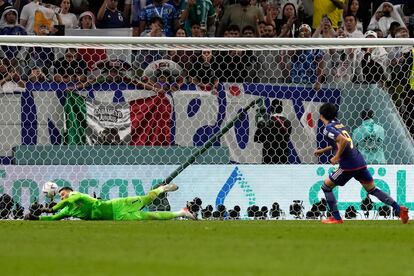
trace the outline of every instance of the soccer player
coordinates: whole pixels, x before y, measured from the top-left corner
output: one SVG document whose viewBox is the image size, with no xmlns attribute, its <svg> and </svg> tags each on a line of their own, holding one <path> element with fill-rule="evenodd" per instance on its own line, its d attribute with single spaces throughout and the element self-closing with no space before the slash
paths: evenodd
<svg viewBox="0 0 414 276">
<path fill-rule="evenodd" d="M 86 220 L 167 220 L 180 217 L 195 219 L 188 209 L 184 207 L 181 211 L 173 212 L 149 212 L 140 210 L 151 203 L 160 193 L 171 192 L 178 190 L 178 186 L 174 184 L 167 184 L 150 191 L 149 193 L 143 196 L 139 196 L 122 198 L 118 198 L 110 200 L 100 200 L 83 193 L 73 191 L 71 187 L 64 187 L 59 190 L 61 201 L 51 208 L 43 208 L 41 212 L 48 213 L 57 213 L 51 216 L 36 216 L 32 214 L 26 215 L 25 219 L 50 221 L 51 220 L 59 220 L 70 217 Z"/>
<path fill-rule="evenodd" d="M 330 174 L 323 184 L 321 188 L 325 195 L 332 216 L 321 222 L 325 224 L 341 224 L 343 221 L 337 207 L 337 202 L 332 190 L 337 186 L 344 186 L 352 177 L 359 181 L 366 191 L 371 195 L 376 197 L 382 202 L 393 207 L 395 212 L 400 218 L 404 224 L 408 222 L 408 208 L 401 206 L 387 194 L 376 187 L 373 179 L 367 168 L 366 162 L 360 152 L 354 147 L 352 139 L 346 128 L 337 119 L 337 108 L 332 103 L 325 103 L 320 108 L 320 118 L 325 126 L 323 133 L 330 145 L 322 149 L 317 149 L 314 153 L 318 156 L 328 151 L 335 150 L 335 155 L 329 160 L 332 165 L 339 163 L 339 168 Z"/>
</svg>

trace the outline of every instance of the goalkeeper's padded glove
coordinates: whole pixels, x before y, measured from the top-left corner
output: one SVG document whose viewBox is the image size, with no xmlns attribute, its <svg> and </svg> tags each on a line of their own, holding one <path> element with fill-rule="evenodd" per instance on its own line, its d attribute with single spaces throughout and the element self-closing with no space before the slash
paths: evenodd
<svg viewBox="0 0 414 276">
<path fill-rule="evenodd" d="M 39 220 L 39 216 L 37 216 L 31 213 L 29 213 L 24 216 L 24 220 Z"/>
</svg>

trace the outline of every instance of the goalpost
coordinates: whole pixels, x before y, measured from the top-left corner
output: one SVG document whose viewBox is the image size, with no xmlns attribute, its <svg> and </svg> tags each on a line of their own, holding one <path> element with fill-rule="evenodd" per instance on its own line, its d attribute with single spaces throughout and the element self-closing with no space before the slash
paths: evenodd
<svg viewBox="0 0 414 276">
<path fill-rule="evenodd" d="M 320 183 L 331 169 L 328 163 L 329 156 L 314 157 L 313 150 L 325 144 L 318 115 L 319 106 L 326 102 L 338 105 L 340 121 L 350 128 L 355 144 L 366 158 L 379 187 L 391 193 L 400 203 L 413 204 L 414 176 L 410 171 L 414 162 L 414 117 L 413 113 L 414 65 L 409 63 L 414 47 L 414 39 L 384 39 L 230 38 L 177 38 L 0 36 L 0 107 L 0 194 L 8 194 L 13 200 L 10 210 L 18 210 L 17 203 L 27 209 L 32 202 L 45 200 L 39 189 L 45 181 L 54 181 L 60 186 L 71 186 L 77 190 L 106 199 L 143 193 L 162 182 L 177 182 L 181 187 L 179 192 L 169 197 L 169 205 L 175 209 L 197 197 L 201 198 L 203 209 L 220 219 L 240 207 L 235 213 L 242 218 L 271 218 L 276 202 L 288 218 L 303 217 L 322 196 L 319 192 Z M 350 205 L 359 210 L 365 195 L 357 185 L 350 184 L 339 195 L 339 207 L 343 213 Z M 289 213 L 289 207 L 301 209 L 301 216 Z M 3 217 L 20 217 L 4 209 Z M 374 208 L 377 212 L 382 205 L 375 201 Z M 294 204 L 297 199 L 304 208 Z M 159 203 L 154 209 L 163 208 Z"/>
</svg>

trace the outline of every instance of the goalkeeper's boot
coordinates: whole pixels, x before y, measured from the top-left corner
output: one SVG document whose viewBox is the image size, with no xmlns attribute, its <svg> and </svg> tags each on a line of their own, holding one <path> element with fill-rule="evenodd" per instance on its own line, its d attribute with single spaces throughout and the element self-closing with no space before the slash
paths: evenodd
<svg viewBox="0 0 414 276">
<path fill-rule="evenodd" d="M 407 224 L 409 219 L 409 211 L 407 207 L 401 206 L 400 208 L 400 212 L 399 216 L 403 224 Z"/>
<path fill-rule="evenodd" d="M 175 184 L 173 183 L 169 183 L 171 184 L 167 184 L 162 186 L 163 190 L 163 192 L 172 192 L 178 190 L 179 187 Z"/>
<path fill-rule="evenodd" d="M 342 224 L 343 222 L 343 220 L 342 219 L 338 219 L 340 220 L 333 218 L 335 217 L 328 217 L 327 219 L 320 221 L 324 224 Z"/>
<path fill-rule="evenodd" d="M 182 208 L 181 211 L 183 215 L 183 217 L 191 220 L 197 220 L 196 216 L 191 212 L 190 211 L 188 208 Z"/>
</svg>

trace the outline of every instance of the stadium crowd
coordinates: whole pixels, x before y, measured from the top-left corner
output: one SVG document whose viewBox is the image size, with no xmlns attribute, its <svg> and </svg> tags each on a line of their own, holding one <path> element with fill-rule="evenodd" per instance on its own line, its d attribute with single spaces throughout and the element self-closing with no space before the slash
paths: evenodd
<svg viewBox="0 0 414 276">
<path fill-rule="evenodd" d="M 0 0 L 0 35 L 63 35 L 72 29 L 95 30 L 113 30 L 119 28 L 132 28 L 131 35 L 149 37 L 252 37 L 353 38 L 406 38 L 414 36 L 414 2 L 406 0 L 381 1 L 377 0 L 212 0 L 13 0 Z M 378 84 L 389 91 L 396 103 L 411 133 L 414 133 L 413 95 L 414 83 L 411 79 L 413 72 L 413 47 L 333 49 L 325 50 L 300 50 L 284 51 L 280 50 L 244 51 L 142 51 L 134 53 L 133 62 L 142 70 L 136 70 L 130 77 L 125 73 L 133 67 L 125 60 L 109 60 L 105 50 L 91 49 L 68 49 L 60 57 L 52 47 L 33 47 L 22 53 L 21 48 L 14 46 L 2 46 L 2 57 L 0 61 L 0 84 L 4 90 L 24 89 L 25 82 L 48 81 L 71 83 L 81 88 L 96 82 L 124 82 L 140 85 L 141 73 L 153 60 L 168 59 L 177 63 L 182 69 L 184 81 L 195 83 L 209 92 L 219 82 L 291 83 L 312 86 L 319 90 L 323 84 Z M 96 68 L 100 69 L 99 76 L 90 73 Z"/>
</svg>

